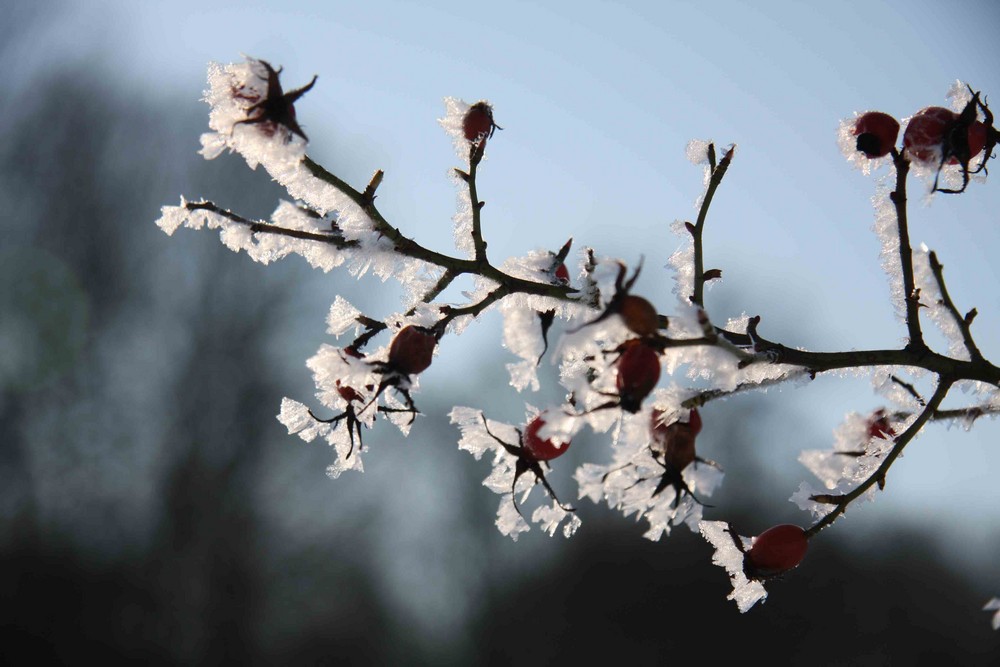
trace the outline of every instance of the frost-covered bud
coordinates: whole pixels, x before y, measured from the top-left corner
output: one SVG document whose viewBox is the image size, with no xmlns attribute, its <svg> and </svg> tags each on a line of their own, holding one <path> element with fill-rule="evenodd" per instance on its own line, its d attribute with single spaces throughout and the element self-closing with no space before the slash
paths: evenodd
<svg viewBox="0 0 1000 667">
<path fill-rule="evenodd" d="M 406 375 L 416 375 L 427 369 L 431 364 L 435 347 L 438 339 L 431 330 L 424 327 L 411 325 L 405 327 L 396 334 L 390 346 L 388 354 L 388 364 L 394 370 Z"/>
</svg>

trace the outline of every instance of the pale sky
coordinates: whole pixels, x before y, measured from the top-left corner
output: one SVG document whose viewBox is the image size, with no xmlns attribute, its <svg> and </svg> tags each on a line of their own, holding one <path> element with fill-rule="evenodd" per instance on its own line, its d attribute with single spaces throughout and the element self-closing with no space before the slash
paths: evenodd
<svg viewBox="0 0 1000 667">
<path fill-rule="evenodd" d="M 449 250 L 456 192 L 446 173 L 456 162 L 450 141 L 437 125 L 444 96 L 490 100 L 502 130 L 492 142 L 480 179 L 485 234 L 495 258 L 559 246 L 569 237 L 632 263 L 645 256 L 646 269 L 637 288 L 666 313 L 672 306 L 670 274 L 661 268 L 677 245 L 668 223 L 694 216 L 702 172 L 685 160 L 684 147 L 692 138 L 739 144 L 737 155 L 712 209 L 706 234 L 707 264 L 723 269 L 724 279 L 706 298 L 716 322 L 745 312 L 763 315 L 762 331 L 771 339 L 816 350 L 898 346 L 906 328 L 894 318 L 872 226 L 875 179 L 849 167 L 835 144 L 839 120 L 873 108 L 904 118 L 927 106 L 947 106 L 946 92 L 957 77 L 993 96 L 1000 96 L 1000 54 L 995 37 L 1000 11 L 996 2 L 862 2 L 633 2 L 302 2 L 282 9 L 272 2 L 74 2 L 16 55 L 19 72 L 83 57 L 104 61 L 138 94 L 198 107 L 208 60 L 233 61 L 245 53 L 283 66 L 286 89 L 320 75 L 315 88 L 296 107 L 311 140 L 310 155 L 359 185 L 378 167 L 387 172 L 378 203 L 388 219 L 428 246 Z M 890 473 L 889 490 L 838 529 L 845 539 L 864 536 L 898 512 L 919 512 L 932 534 L 986 546 L 997 532 L 1000 428 L 986 419 L 969 433 L 933 425 Z M 1000 183 L 972 184 L 966 195 L 925 200 L 926 184 L 911 182 L 911 237 L 937 250 L 959 309 L 979 308 L 974 333 L 987 358 L 1000 358 L 1000 296 L 995 259 L 999 253 Z M 764 417 L 783 442 L 767 444 L 775 466 L 806 480 L 811 475 L 795 461 L 798 450 L 830 446 L 830 431 L 848 411 L 867 411 L 883 404 L 864 382 L 828 383 L 773 395 L 783 408 Z M 495 331 L 470 332 L 468 347 L 498 338 Z M 198 137 L 180 137 L 195 152 Z"/>
</svg>

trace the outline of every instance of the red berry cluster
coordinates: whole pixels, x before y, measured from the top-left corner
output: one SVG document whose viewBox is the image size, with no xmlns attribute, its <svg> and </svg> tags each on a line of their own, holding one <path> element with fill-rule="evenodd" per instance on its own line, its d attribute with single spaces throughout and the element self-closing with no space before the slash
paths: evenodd
<svg viewBox="0 0 1000 667">
<path fill-rule="evenodd" d="M 909 121 L 903 136 L 903 156 L 906 160 L 938 167 L 933 190 L 950 193 L 962 193 L 967 186 L 971 175 L 985 170 L 985 165 L 1000 138 L 1000 134 L 993 126 L 993 116 L 987 104 L 980 99 L 980 93 L 969 90 L 972 96 L 960 114 L 943 107 L 931 106 L 918 111 Z M 900 126 L 896 119 L 884 112 L 870 111 L 856 117 L 852 131 L 856 139 L 856 149 L 870 159 L 880 158 L 894 152 Z M 937 187 L 940 170 L 946 165 L 961 165 L 964 185 L 958 190 Z M 970 171 L 970 162 L 985 151 L 986 155 L 975 171 Z"/>
</svg>

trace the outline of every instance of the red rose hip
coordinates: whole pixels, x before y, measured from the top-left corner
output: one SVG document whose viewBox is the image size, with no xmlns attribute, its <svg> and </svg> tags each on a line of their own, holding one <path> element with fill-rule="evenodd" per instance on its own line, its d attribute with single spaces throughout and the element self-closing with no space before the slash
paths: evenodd
<svg viewBox="0 0 1000 667">
<path fill-rule="evenodd" d="M 867 112 L 856 119 L 854 130 L 854 134 L 857 138 L 856 146 L 858 151 L 862 152 L 869 158 L 878 158 L 887 155 L 895 145 L 900 127 L 898 121 L 891 116 L 882 112 Z"/>
<path fill-rule="evenodd" d="M 637 413 L 641 408 L 641 403 L 656 385 L 660 377 L 660 361 L 658 353 L 652 348 L 636 340 L 626 342 L 626 347 L 616 363 L 617 374 L 616 379 L 616 387 L 619 395 L 621 408 L 631 413 Z"/>
<path fill-rule="evenodd" d="M 745 567 L 751 578 L 765 578 L 775 576 L 798 566 L 804 557 L 807 550 L 808 542 L 805 532 L 801 527 L 789 524 L 781 524 L 765 531 L 755 539 L 751 547 L 745 554 Z"/>
<path fill-rule="evenodd" d="M 432 331 L 426 328 L 411 325 L 404 328 L 398 332 L 391 343 L 388 355 L 388 362 L 392 369 L 407 375 L 416 375 L 427 369 L 431 364 L 437 339 Z"/>
<path fill-rule="evenodd" d="M 545 423 L 541 416 L 537 416 L 526 427 L 522 441 L 522 449 L 524 457 L 536 461 L 547 461 L 558 457 L 568 450 L 570 443 L 567 442 L 557 446 L 552 439 L 543 440 L 538 433 Z"/>
<path fill-rule="evenodd" d="M 486 101 L 480 101 L 470 107 L 463 120 L 463 132 L 466 139 L 473 143 L 478 143 L 485 140 L 493 135 L 494 131 L 499 127 L 494 123 L 492 107 Z"/>
<path fill-rule="evenodd" d="M 903 143 L 908 155 L 913 159 L 922 162 L 931 162 L 939 160 L 943 149 L 945 136 L 958 119 L 958 115 L 946 108 L 940 107 L 929 107 L 920 111 L 910 120 L 904 133 Z"/>
</svg>

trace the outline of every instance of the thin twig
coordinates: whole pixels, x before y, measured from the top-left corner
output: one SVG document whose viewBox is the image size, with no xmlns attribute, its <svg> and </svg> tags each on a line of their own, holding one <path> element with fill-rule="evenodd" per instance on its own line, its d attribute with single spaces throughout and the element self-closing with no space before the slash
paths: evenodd
<svg viewBox="0 0 1000 667">
<path fill-rule="evenodd" d="M 705 278 L 704 273 L 704 268 L 702 234 L 707 215 L 716 190 L 722 181 L 731 162 L 734 154 L 735 146 L 729 148 L 717 166 L 715 162 L 715 151 L 714 144 L 710 144 L 708 150 L 711 173 L 710 180 L 702 202 L 697 220 L 693 228 L 689 227 L 694 242 L 694 292 L 691 299 L 694 304 L 703 307 Z"/>
<path fill-rule="evenodd" d="M 893 148 L 893 158 L 896 171 L 896 189 L 890 193 L 890 198 L 894 205 L 896 214 L 899 240 L 899 248 L 907 326 L 909 339 L 908 348 L 918 351 L 926 351 L 927 347 L 923 339 L 919 317 L 919 299 L 915 287 L 911 248 L 908 229 L 906 183 L 910 165 L 907 159 Z"/>
<path fill-rule="evenodd" d="M 939 378 L 939 383 L 932 397 L 913 423 L 901 434 L 896 438 L 895 443 L 878 468 L 864 481 L 851 491 L 843 495 L 830 498 L 832 504 L 836 505 L 834 509 L 806 531 L 807 538 L 811 538 L 822 530 L 830 525 L 845 512 L 850 503 L 862 495 L 875 485 L 884 486 L 887 472 L 909 443 L 930 419 L 946 396 L 954 381 L 951 379 Z"/>
<path fill-rule="evenodd" d="M 929 255 L 930 266 L 942 296 L 942 303 L 952 316 L 959 328 L 963 338 L 963 342 L 970 355 L 971 359 L 979 361 L 984 359 L 972 336 L 970 327 L 971 321 L 975 314 L 975 309 L 971 310 L 969 316 L 963 317 L 954 304 L 947 290 L 943 275 L 943 267 L 937 259 L 936 253 L 932 251 Z"/>
</svg>

